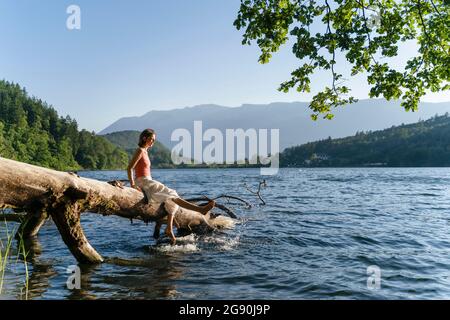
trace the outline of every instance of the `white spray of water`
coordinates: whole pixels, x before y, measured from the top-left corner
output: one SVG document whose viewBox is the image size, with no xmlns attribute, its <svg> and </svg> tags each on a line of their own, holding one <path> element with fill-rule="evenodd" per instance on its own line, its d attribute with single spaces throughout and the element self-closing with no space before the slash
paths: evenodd
<svg viewBox="0 0 450 320">
<path fill-rule="evenodd" d="M 183 252 L 187 253 L 188 252 L 194 252 L 199 251 L 197 244 L 196 238 L 194 234 L 192 234 L 182 237 L 178 237 L 177 240 L 176 244 L 172 246 L 171 244 L 167 243 L 162 244 L 157 246 L 155 249 L 160 252 L 166 253 Z"/>
</svg>

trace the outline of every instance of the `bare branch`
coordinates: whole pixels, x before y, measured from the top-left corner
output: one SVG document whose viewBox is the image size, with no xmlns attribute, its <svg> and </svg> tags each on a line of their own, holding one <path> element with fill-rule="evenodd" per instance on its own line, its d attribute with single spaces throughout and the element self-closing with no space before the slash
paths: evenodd
<svg viewBox="0 0 450 320">
<path fill-rule="evenodd" d="M 23 221 L 26 217 L 26 216 L 22 214 L 18 214 L 10 213 L 9 214 L 5 213 L 0 213 L 0 222 L 8 221 L 17 222 L 23 222 Z"/>
<path fill-rule="evenodd" d="M 262 205 L 265 205 L 266 203 L 261 196 L 260 191 L 261 191 L 261 187 L 265 187 L 267 186 L 265 178 L 264 180 L 259 182 L 258 188 L 257 191 L 253 191 L 248 187 L 246 183 L 244 185 L 249 192 L 258 196 L 258 197 L 262 203 Z"/>
<path fill-rule="evenodd" d="M 337 76 L 335 71 L 334 69 L 334 65 L 336 61 L 335 58 L 335 49 L 333 45 L 332 54 L 332 62 L 329 64 L 331 64 L 332 82 L 332 86 L 333 90 L 337 95 L 338 93 L 335 84 Z M 327 35 L 330 35 L 330 37 L 332 36 L 331 27 L 330 15 L 332 10 L 327 0 L 325 0 L 325 3 L 327 7 L 327 15 L 326 13 L 327 19 Z"/>
<path fill-rule="evenodd" d="M 367 25 L 367 18 L 365 12 L 366 8 L 364 5 L 364 3 L 359 2 L 361 1 L 356 0 L 356 1 L 361 8 L 363 16 L 364 26 L 368 41 L 369 45 L 369 49 L 372 45 L 372 42 L 369 29 Z M 376 64 L 378 63 L 369 50 L 369 53 L 373 62 Z M 378 12 L 377 13 L 378 15 Z"/>
</svg>

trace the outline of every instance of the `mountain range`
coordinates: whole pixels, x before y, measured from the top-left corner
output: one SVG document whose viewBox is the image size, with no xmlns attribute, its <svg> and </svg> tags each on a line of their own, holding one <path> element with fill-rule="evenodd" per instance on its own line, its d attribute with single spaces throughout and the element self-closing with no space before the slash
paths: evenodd
<svg viewBox="0 0 450 320">
<path fill-rule="evenodd" d="M 289 147 L 328 138 L 338 138 L 353 135 L 357 132 L 363 131 L 384 129 L 396 125 L 412 123 L 430 118 L 435 115 L 441 115 L 450 111 L 450 102 L 436 103 L 421 102 L 418 112 L 406 112 L 400 105 L 400 101 L 387 101 L 383 99 L 366 99 L 334 110 L 335 117 L 331 120 L 320 119 L 316 121 L 311 120 L 307 102 L 278 103 L 262 104 L 244 104 L 239 107 L 229 107 L 211 104 L 165 110 L 153 110 L 141 116 L 121 118 L 100 132 L 99 135 L 128 130 L 142 130 L 146 128 L 152 128 L 156 130 L 159 141 L 170 149 L 178 142 L 171 142 L 171 134 L 175 129 L 184 128 L 192 132 L 194 120 L 202 120 L 203 132 L 210 128 L 216 128 L 225 133 L 225 129 L 246 129 L 253 128 L 257 129 L 272 128 L 280 128 L 280 151 Z"/>
</svg>

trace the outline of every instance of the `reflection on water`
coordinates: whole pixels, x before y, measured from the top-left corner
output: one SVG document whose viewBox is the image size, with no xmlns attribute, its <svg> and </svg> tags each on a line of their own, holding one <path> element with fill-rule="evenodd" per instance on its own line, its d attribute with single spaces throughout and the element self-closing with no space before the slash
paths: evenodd
<svg viewBox="0 0 450 320">
<path fill-rule="evenodd" d="M 176 284 L 176 280 L 181 279 L 183 275 L 183 267 L 174 263 L 175 261 L 169 256 L 161 256 L 154 259 L 146 260 L 137 259 L 135 260 L 129 260 L 117 258 L 110 259 L 108 262 L 121 267 L 126 267 L 129 271 L 122 273 L 120 277 L 110 276 L 106 276 L 102 278 L 102 283 L 111 285 L 115 287 L 133 288 L 131 293 L 128 289 L 127 298 L 142 298 L 144 297 L 148 299 L 177 298 Z M 118 298 L 123 298 L 118 292 Z M 142 272 L 139 270 L 145 270 L 148 272 Z"/>
<path fill-rule="evenodd" d="M 35 263 L 31 262 L 33 263 L 33 270 L 30 275 L 29 279 L 28 290 L 28 299 L 38 299 L 42 297 L 45 292 L 49 289 L 50 285 L 50 281 L 53 277 L 57 275 L 57 272 L 51 264 L 43 262 L 39 262 Z M 22 287 L 22 293 L 25 289 L 25 287 Z"/>
<path fill-rule="evenodd" d="M 90 242 L 106 259 L 104 264 L 92 266 L 81 265 L 81 290 L 69 290 L 66 285 L 69 275 L 67 268 L 77 263 L 64 244 L 54 224 L 50 220 L 45 224 L 37 238 L 26 242 L 30 272 L 28 298 L 33 299 L 291 299 L 296 298 L 343 299 L 409 299 L 450 298 L 450 281 L 448 269 L 450 262 L 450 219 L 448 215 L 450 207 L 450 170 L 443 168 L 361 168 L 346 169 L 282 169 L 277 176 L 266 178 L 268 186 L 262 193 L 267 206 L 255 206 L 249 210 L 234 208 L 241 218 L 240 222 L 232 229 L 201 236 L 188 235 L 180 238 L 174 248 L 163 239 L 157 242 L 152 237 L 153 225 L 87 213 L 82 216 L 82 225 Z M 212 196 L 227 193 L 248 199 L 257 204 L 259 199 L 248 193 L 242 183 L 256 187 L 261 179 L 258 169 L 229 169 L 223 170 L 154 170 L 155 178 L 174 188 L 185 197 L 207 194 Z M 24 290 L 24 267 L 15 241 L 6 274 L 5 289 L 0 299 L 22 299 Z M 380 266 L 382 277 L 380 290 L 368 290 L 367 285 L 367 268 L 370 264 Z M 85 176 L 106 180 L 126 179 L 126 172 L 81 172 Z M 0 239 L 4 241 L 4 224 L 0 222 Z M 18 226 L 9 222 L 10 227 Z"/>
</svg>

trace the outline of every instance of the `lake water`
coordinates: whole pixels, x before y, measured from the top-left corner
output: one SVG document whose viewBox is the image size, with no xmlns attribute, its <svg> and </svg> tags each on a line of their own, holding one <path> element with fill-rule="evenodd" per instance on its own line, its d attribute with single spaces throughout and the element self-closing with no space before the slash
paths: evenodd
<svg viewBox="0 0 450 320">
<path fill-rule="evenodd" d="M 88 240 L 107 259 L 104 264 L 93 266 L 82 266 L 81 290 L 69 290 L 66 286 L 68 267 L 77 263 L 64 244 L 54 224 L 50 220 L 41 229 L 28 265 L 30 272 L 28 298 L 33 299 L 386 299 L 450 299 L 450 168 L 328 168 L 323 169 L 281 169 L 278 175 L 267 178 L 267 186 L 261 193 L 267 205 L 259 207 L 257 198 L 245 189 L 244 182 L 255 189 L 262 177 L 257 169 L 232 169 L 154 170 L 153 176 L 186 197 L 204 194 L 213 196 L 225 193 L 242 197 L 256 204 L 250 209 L 233 206 L 241 221 L 232 229 L 201 236 L 192 235 L 180 238 L 176 246 L 156 242 L 152 237 L 153 225 L 136 221 L 132 224 L 126 219 L 86 213 L 81 218 Z M 6 272 L 2 298 L 19 299 L 23 291 L 23 264 L 14 254 Z M 81 172 L 82 176 L 103 180 L 126 179 L 125 171 Z M 381 272 L 380 289 L 368 289 L 368 266 L 377 266 Z M 3 242 L 5 238 L 5 225 L 1 223 L 0 232 Z M 18 227 L 13 223 L 8 223 L 9 228 Z"/>
</svg>

